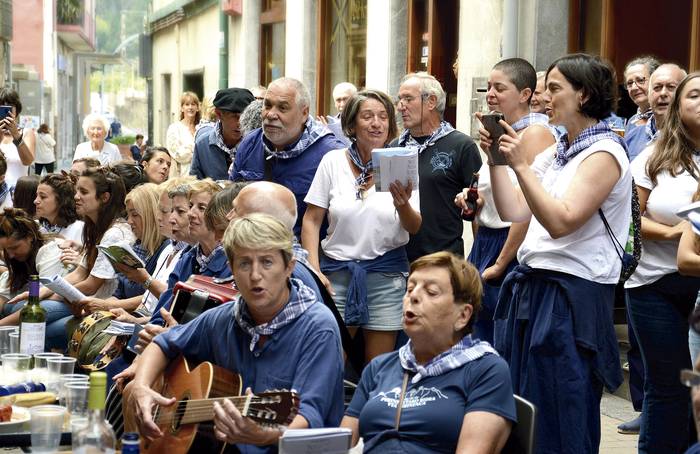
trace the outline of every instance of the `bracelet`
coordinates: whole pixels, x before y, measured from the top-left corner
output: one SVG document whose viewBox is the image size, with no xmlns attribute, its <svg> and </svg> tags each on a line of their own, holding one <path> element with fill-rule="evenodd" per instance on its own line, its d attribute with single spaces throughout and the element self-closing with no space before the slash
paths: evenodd
<svg viewBox="0 0 700 454">
<path fill-rule="evenodd" d="M 13 137 L 13 143 L 18 149 L 23 142 L 23 136 L 19 136 L 21 137 L 18 139 L 14 139 Z"/>
<path fill-rule="evenodd" d="M 149 289 L 153 281 L 153 279 L 150 275 L 144 282 L 143 286 L 145 289 Z"/>
</svg>

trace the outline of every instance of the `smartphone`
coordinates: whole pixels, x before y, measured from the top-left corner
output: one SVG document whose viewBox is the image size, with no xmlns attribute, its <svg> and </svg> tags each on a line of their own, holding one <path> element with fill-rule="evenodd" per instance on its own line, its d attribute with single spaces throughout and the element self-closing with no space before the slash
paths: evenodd
<svg viewBox="0 0 700 454">
<path fill-rule="evenodd" d="M 12 111 L 12 106 L 2 105 L 0 105 L 0 120 L 6 118 Z"/>
<path fill-rule="evenodd" d="M 494 113 L 485 114 L 481 116 L 481 121 L 485 128 L 489 133 L 492 143 L 489 149 L 490 161 L 492 165 L 508 165 L 504 155 L 500 152 L 498 139 L 505 134 L 505 130 L 499 123 L 499 121 L 504 119 L 503 114 L 496 112 Z"/>
</svg>

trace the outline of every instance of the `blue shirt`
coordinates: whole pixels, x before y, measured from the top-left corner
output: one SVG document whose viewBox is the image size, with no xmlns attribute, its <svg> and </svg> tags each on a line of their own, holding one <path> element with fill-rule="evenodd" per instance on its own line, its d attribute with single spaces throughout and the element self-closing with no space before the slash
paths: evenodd
<svg viewBox="0 0 700 454">
<path fill-rule="evenodd" d="M 630 129 L 625 135 L 624 140 L 627 147 L 630 163 L 653 141 L 654 137 L 649 135 L 649 131 L 646 125 L 640 125 Z M 649 118 L 649 122 L 654 122 L 650 128 L 654 133 L 656 130 L 654 117 Z"/>
<path fill-rule="evenodd" d="M 153 312 L 151 319 L 148 323 L 163 325 L 163 320 L 160 314 L 160 309 L 163 308 L 169 309 L 172 300 L 174 287 L 179 282 L 185 282 L 191 275 L 195 274 L 212 277 L 223 278 L 230 277 L 232 274 L 228 264 L 227 258 L 223 249 L 217 250 L 215 254 L 209 262 L 206 267 L 195 272 L 195 269 L 198 265 L 196 260 L 197 246 L 185 250 L 182 254 L 178 262 L 168 278 L 168 282 L 167 289 L 160 295 L 158 303 Z"/>
<path fill-rule="evenodd" d="M 197 134 L 190 170 L 190 175 L 195 175 L 199 180 L 208 177 L 214 180 L 224 180 L 228 179 L 228 170 L 231 163 L 231 159 L 228 151 L 222 149 L 217 145 L 216 132 L 216 126 L 208 128 L 200 134 Z"/>
<path fill-rule="evenodd" d="M 467 413 L 481 411 L 493 413 L 515 423 L 516 419 L 515 404 L 508 366 L 502 358 L 496 355 L 487 355 L 439 376 L 424 378 L 414 385 L 409 379 L 401 413 L 399 437 L 391 437 L 376 447 L 376 452 L 389 452 L 389 447 L 395 447 L 406 453 L 455 453 L 464 417 Z M 401 392 L 404 370 L 400 364 L 398 350 L 375 358 L 365 369 L 346 414 L 359 419 L 359 432 L 367 447 L 368 443 L 374 444 L 373 437 L 394 428 L 397 407 Z"/>
<path fill-rule="evenodd" d="M 343 144 L 335 138 L 334 134 L 328 134 L 319 138 L 308 147 L 298 156 L 286 159 L 271 158 L 271 165 L 272 181 L 288 188 L 294 193 L 297 204 L 297 221 L 294 228 L 295 235 L 300 238 L 301 230 L 301 224 L 306 207 L 304 200 L 322 158 L 330 150 L 345 148 Z M 253 131 L 244 137 L 239 145 L 229 179 L 236 181 L 260 181 L 265 179 L 265 155 L 263 143 L 263 131 L 262 128 Z M 321 238 L 325 237 L 325 231 L 321 231 Z"/>
<path fill-rule="evenodd" d="M 255 392 L 276 389 L 295 390 L 301 398 L 299 414 L 305 418 L 311 428 L 337 427 L 342 417 L 343 409 L 343 358 L 338 327 L 329 309 L 317 301 L 296 319 L 269 336 L 261 349 L 259 342 L 251 353 L 249 346 L 251 339 L 236 323 L 233 316 L 233 304 L 222 305 L 208 311 L 185 325 L 179 325 L 153 339 L 168 358 L 172 359 L 181 354 L 191 359 L 199 361 L 210 361 L 219 366 L 241 374 L 243 389 L 249 387 Z M 244 453 L 277 453 L 277 446 L 258 447 L 249 445 L 236 445 Z M 202 335 L 205 333 L 216 333 L 216 335 Z"/>
</svg>

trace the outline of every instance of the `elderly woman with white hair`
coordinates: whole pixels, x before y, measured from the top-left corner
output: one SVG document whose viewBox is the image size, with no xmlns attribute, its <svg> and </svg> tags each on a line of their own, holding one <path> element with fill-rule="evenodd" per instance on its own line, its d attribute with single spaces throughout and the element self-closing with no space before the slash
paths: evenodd
<svg viewBox="0 0 700 454">
<path fill-rule="evenodd" d="M 84 134 L 88 141 L 80 143 L 76 148 L 73 161 L 83 158 L 93 158 L 98 159 L 101 165 L 105 166 L 111 163 L 122 159 L 121 155 L 117 146 L 105 141 L 110 127 L 109 123 L 103 115 L 95 114 L 88 114 L 83 121 L 82 126 Z"/>
</svg>

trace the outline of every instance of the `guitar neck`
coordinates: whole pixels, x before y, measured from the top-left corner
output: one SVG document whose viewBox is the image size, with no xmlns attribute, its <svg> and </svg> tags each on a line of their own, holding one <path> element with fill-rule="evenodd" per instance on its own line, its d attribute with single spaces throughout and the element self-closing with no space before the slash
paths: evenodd
<svg viewBox="0 0 700 454">
<path fill-rule="evenodd" d="M 257 396 L 250 394 L 245 396 L 237 396 L 217 398 L 183 400 L 176 402 L 176 404 L 168 408 L 157 407 L 154 417 L 155 424 L 167 422 L 175 418 L 179 419 L 180 424 L 189 424 L 206 422 L 214 420 L 214 410 L 213 405 L 216 401 L 221 404 L 228 399 L 238 410 L 243 415 L 247 415 L 250 401 Z"/>
</svg>

